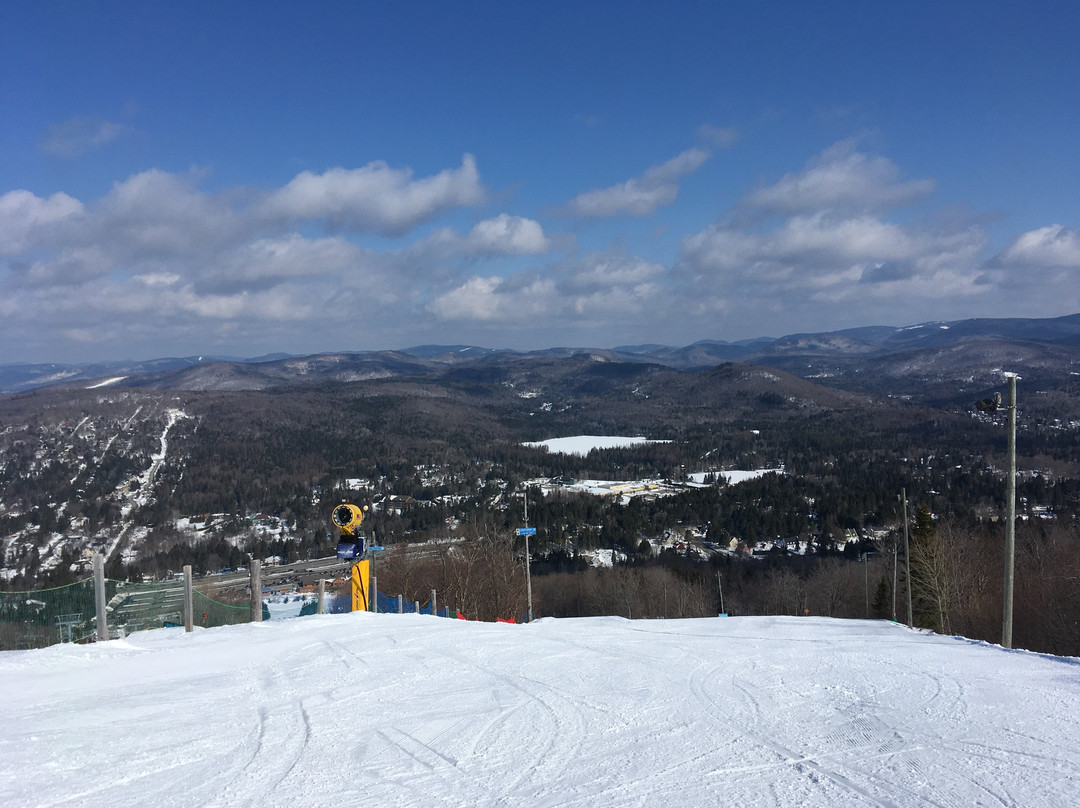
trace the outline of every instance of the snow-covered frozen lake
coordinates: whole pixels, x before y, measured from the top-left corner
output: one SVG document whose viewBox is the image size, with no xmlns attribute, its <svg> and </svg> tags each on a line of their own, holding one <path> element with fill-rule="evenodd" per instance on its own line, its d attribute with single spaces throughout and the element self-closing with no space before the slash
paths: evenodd
<svg viewBox="0 0 1080 808">
<path fill-rule="evenodd" d="M 754 479 L 770 473 L 781 474 L 785 473 L 784 469 L 780 468 L 772 469 L 744 470 L 732 470 L 713 472 L 696 472 L 688 475 L 689 479 L 696 483 L 703 483 L 711 474 L 724 479 L 730 484 L 736 484 L 747 480 Z"/>
<path fill-rule="evenodd" d="M 522 445 L 533 448 L 546 448 L 549 452 L 584 456 L 594 449 L 624 448 L 651 443 L 665 443 L 671 441 L 651 440 L 641 437 L 599 436 L 573 436 L 534 442 L 527 442 Z"/>
<path fill-rule="evenodd" d="M 1080 659 L 1049 657 L 912 631 L 888 622 L 758 617 L 649 621 L 602 618 L 539 621 L 530 625 L 480 624 L 422 616 L 354 613 L 195 631 L 160 629 L 105 643 L 0 653 L 0 804 L 14 806 L 582 806 L 964 806 L 1074 806 L 1080 793 Z"/>
</svg>

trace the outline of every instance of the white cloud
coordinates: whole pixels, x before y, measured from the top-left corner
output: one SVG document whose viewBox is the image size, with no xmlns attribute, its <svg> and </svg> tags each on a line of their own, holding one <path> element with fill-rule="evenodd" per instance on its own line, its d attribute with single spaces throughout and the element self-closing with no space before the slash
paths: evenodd
<svg viewBox="0 0 1080 808">
<path fill-rule="evenodd" d="M 631 256 L 595 252 L 575 261 L 558 264 L 541 271 L 529 270 L 506 276 L 473 277 L 433 299 L 427 308 L 434 315 L 444 320 L 458 322 L 495 323 L 533 322 L 541 317 L 547 327 L 586 324 L 595 329 L 624 324 L 626 318 L 654 310 L 663 297 L 660 281 L 666 271 L 663 266 Z"/>
<path fill-rule="evenodd" d="M 698 136 L 719 148 L 728 148 L 737 143 L 741 136 L 739 131 L 734 127 L 719 127 L 707 124 L 702 124 L 698 130 Z"/>
<path fill-rule="evenodd" d="M 587 256 L 573 266 L 566 281 L 568 287 L 576 289 L 602 290 L 614 287 L 631 288 L 652 282 L 667 272 L 663 265 L 633 256 L 616 255 L 605 253 L 595 253 Z"/>
<path fill-rule="evenodd" d="M 230 294 L 197 294 L 190 288 L 185 288 L 168 296 L 167 302 L 178 310 L 187 311 L 204 318 L 223 320 L 231 320 L 239 318 L 261 318 L 274 321 L 289 320 L 302 320 L 316 313 L 314 308 L 296 295 L 292 288 L 278 288 L 261 291 L 241 291 Z"/>
<path fill-rule="evenodd" d="M 430 178 L 414 179 L 412 169 L 393 169 L 380 160 L 357 169 L 334 168 L 321 174 L 303 172 L 278 191 L 271 194 L 259 208 L 262 217 L 295 221 L 321 220 L 336 229 L 378 233 L 390 236 L 401 235 L 446 209 L 480 204 L 486 197 L 473 156 L 466 154 L 459 168 L 444 170 Z"/>
<path fill-rule="evenodd" d="M 204 193 L 197 188 L 198 174 L 183 176 L 152 168 L 114 184 L 111 190 L 92 210 L 92 220 L 87 222 L 86 240 L 109 244 L 120 261 L 130 261 L 137 257 L 177 255 L 181 256 L 216 251 L 246 236 L 250 227 L 222 197 Z"/>
<path fill-rule="evenodd" d="M 57 284 L 78 284 L 90 279 L 103 277 L 115 269 L 116 263 L 100 245 L 88 244 L 58 250 L 55 254 L 47 258 L 32 262 L 16 271 L 15 276 L 21 285 L 46 286 Z"/>
<path fill-rule="evenodd" d="M 473 265 L 479 260 L 488 260 L 515 256 L 542 255 L 555 248 L 554 241 L 545 234 L 542 225 L 535 220 L 504 213 L 478 222 L 465 236 L 448 227 L 437 229 L 425 237 L 387 255 L 388 261 L 394 265 L 396 274 L 402 278 L 407 277 L 414 281 L 421 277 L 431 277 L 443 275 L 449 266 L 462 267 Z M 560 241 L 564 246 L 573 241 L 563 237 Z"/>
<path fill-rule="evenodd" d="M 598 218 L 623 213 L 639 217 L 649 215 L 661 206 L 673 203 L 678 195 L 678 180 L 683 176 L 694 172 L 711 156 L 708 151 L 701 149 L 690 149 L 663 163 L 649 168 L 640 176 L 611 187 L 584 192 L 570 200 L 565 207 L 566 212 L 575 216 Z"/>
<path fill-rule="evenodd" d="M 919 299 L 935 299 L 942 295 L 984 295 L 988 289 L 978 280 L 984 271 L 978 258 L 986 243 L 985 234 L 977 227 L 963 227 L 952 230 L 929 230 L 885 221 L 870 215 L 839 217 L 821 213 L 791 217 L 767 232 L 747 232 L 729 224 L 716 225 L 685 239 L 675 274 L 702 298 L 711 298 L 720 308 L 737 299 L 744 306 L 769 306 L 779 300 L 794 310 L 810 300 L 855 303 L 895 296 L 909 306 Z"/>
<path fill-rule="evenodd" d="M 14 190 L 0 196 L 0 255 L 14 255 L 36 247 L 40 241 L 48 241 L 51 236 L 55 236 L 57 225 L 82 213 L 84 205 L 76 199 L 59 191 L 47 198 L 41 198 L 26 190 Z"/>
<path fill-rule="evenodd" d="M 108 144 L 131 132 L 131 128 L 123 124 L 113 122 L 92 116 L 75 116 L 61 123 L 50 125 L 40 145 L 41 150 L 53 156 L 64 158 L 75 158 Z"/>
<path fill-rule="evenodd" d="M 998 257 L 998 261 L 1003 264 L 1043 267 L 1069 267 L 1080 268 L 1080 231 L 1055 224 L 1024 233 L 1015 239 L 1011 245 Z"/>
<path fill-rule="evenodd" d="M 309 239 L 295 233 L 285 235 L 258 239 L 238 246 L 222 256 L 213 273 L 205 276 L 204 283 L 217 287 L 324 275 L 337 275 L 361 270 L 370 264 L 369 254 L 364 249 L 338 236 Z"/>
<path fill-rule="evenodd" d="M 726 311 L 728 319 L 753 324 L 753 311 L 768 319 L 778 319 L 784 311 L 810 320 L 815 307 L 840 306 L 849 322 L 881 317 L 893 322 L 898 306 L 914 308 L 913 319 L 923 319 L 927 307 L 987 295 L 993 286 L 987 283 L 982 255 L 988 238 L 982 228 L 967 221 L 943 221 L 935 225 L 893 221 L 885 217 L 886 210 L 913 202 L 933 189 L 933 180 L 901 181 L 899 171 L 890 160 L 858 153 L 849 142 L 838 143 L 811 161 L 803 172 L 787 175 L 774 185 L 754 190 L 744 197 L 739 210 L 771 213 L 773 217 L 744 216 L 717 224 L 684 238 L 673 276 L 681 280 L 680 291 L 699 312 Z"/>
<path fill-rule="evenodd" d="M 826 210 L 859 211 L 881 211 L 908 204 L 932 192 L 935 186 L 932 179 L 923 179 L 899 182 L 900 171 L 888 158 L 871 156 L 858 152 L 850 141 L 841 141 L 814 158 L 802 172 L 785 175 L 778 183 L 752 191 L 743 200 L 747 206 L 782 213 L 814 213 Z"/>
<path fill-rule="evenodd" d="M 129 346 L 185 344 L 196 350 L 255 344 L 291 350 L 342 346 L 364 333 L 369 345 L 492 337 L 502 344 L 530 337 L 548 343 L 664 340 L 677 333 L 725 338 L 879 322 L 909 321 L 992 313 L 972 303 L 1039 301 L 1054 295 L 1058 309 L 1076 302 L 1046 290 L 1070 289 L 1080 262 L 1080 231 L 1056 224 L 1018 235 L 994 260 L 986 261 L 985 219 L 942 215 L 911 221 L 889 210 L 917 199 L 934 185 L 930 180 L 905 181 L 890 160 L 860 154 L 845 142 L 816 157 L 805 169 L 747 194 L 727 219 L 683 237 L 677 259 L 655 260 L 667 248 L 656 240 L 657 254 L 632 255 L 621 245 L 579 254 L 575 238 L 546 231 L 542 220 L 489 210 L 467 231 L 444 226 L 414 237 L 413 228 L 439 214 L 482 201 L 485 194 L 471 156 L 458 166 L 421 179 L 381 163 L 296 177 L 282 188 L 263 193 L 235 187 L 209 194 L 200 187 L 205 175 L 149 169 L 117 182 L 99 199 L 81 201 L 60 192 L 43 198 L 26 189 L 0 194 L 0 344 L 44 345 L 47 340 L 91 339 L 114 355 L 130 354 Z M 616 187 L 576 196 L 581 211 L 645 214 L 677 194 L 679 181 L 709 158 L 705 150 L 689 150 Z M 400 236 L 377 248 L 342 230 Z"/>
<path fill-rule="evenodd" d="M 5 318 L 2 340 L 21 333 L 90 334 L 96 326 L 103 340 L 118 340 L 125 345 L 151 321 L 155 326 L 145 334 L 153 341 L 184 337 L 197 343 L 213 334 L 259 333 L 265 339 L 269 322 L 311 322 L 311 331 L 379 319 L 382 306 L 401 305 L 413 294 L 427 294 L 423 277 L 414 289 L 401 289 L 399 263 L 407 248 L 400 246 L 375 254 L 339 235 L 300 234 L 295 228 L 300 222 L 266 218 L 261 207 L 264 199 L 238 188 L 211 195 L 198 188 L 199 174 L 182 176 L 152 168 L 116 183 L 103 198 L 86 204 L 62 193 L 43 199 L 28 191 L 12 191 L 0 197 L 0 253 L 11 259 L 0 263 L 0 310 Z M 525 218 L 500 216 L 475 230 L 475 246 L 468 238 L 456 237 L 464 252 L 477 249 L 525 252 L 545 246 L 542 228 Z M 441 181 L 398 184 L 398 202 L 415 212 L 424 206 L 409 201 L 427 193 L 430 204 L 448 204 L 458 172 L 445 172 Z M 390 317 L 402 317 L 400 307 Z"/>
<path fill-rule="evenodd" d="M 165 287 L 173 285 L 181 280 L 181 276 L 174 273 L 163 273 L 151 273 L 133 276 L 133 279 L 149 287 Z"/>
<path fill-rule="evenodd" d="M 497 255 L 501 254 L 512 255 L 542 254 L 550 248 L 550 241 L 544 234 L 542 226 L 534 220 L 503 213 L 496 217 L 479 222 L 471 230 L 467 239 L 467 247 L 470 251 L 487 254 Z"/>
<path fill-rule="evenodd" d="M 834 220 L 818 214 L 791 218 L 772 231 L 764 234 L 746 232 L 727 225 L 717 225 L 684 240 L 684 252 L 696 265 L 713 269 L 728 270 L 763 261 L 775 261 L 813 265 L 873 261 L 908 260 L 917 250 L 911 235 L 898 226 L 870 217 Z"/>
<path fill-rule="evenodd" d="M 344 283 L 369 283 L 381 297 L 391 285 L 392 260 L 382 259 L 339 236 L 305 237 L 293 229 L 304 222 L 266 218 L 265 200 L 234 188 L 215 195 L 199 190 L 200 173 L 179 175 L 153 168 L 115 183 L 104 197 L 87 205 L 63 193 L 44 199 L 21 189 L 0 196 L 0 255 L 12 256 L 8 285 L 78 284 L 92 278 L 175 278 L 197 284 L 204 294 L 212 290 L 230 292 L 245 284 L 265 287 L 291 278 L 335 275 Z M 505 214 L 478 224 L 469 238 L 453 236 L 458 253 L 520 254 L 542 250 L 548 243 L 538 222 Z M 430 211 L 432 205 L 448 204 L 456 183 L 468 185 L 470 157 L 463 175 L 460 169 L 413 183 L 397 183 L 397 212 Z M 386 279 L 374 280 L 380 272 Z"/>
<path fill-rule="evenodd" d="M 499 291 L 504 282 L 499 276 L 470 278 L 457 288 L 447 292 L 430 303 L 428 307 L 433 314 L 447 320 L 468 320 L 481 322 L 506 319 L 508 313 L 504 308 L 509 299 Z"/>
</svg>

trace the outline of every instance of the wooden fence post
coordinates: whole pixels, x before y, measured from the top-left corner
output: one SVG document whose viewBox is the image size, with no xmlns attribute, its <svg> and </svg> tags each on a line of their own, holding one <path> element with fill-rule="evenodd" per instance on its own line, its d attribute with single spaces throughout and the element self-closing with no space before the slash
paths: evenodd
<svg viewBox="0 0 1080 808">
<path fill-rule="evenodd" d="M 317 614 L 324 614 L 325 580 L 319 578 L 318 585 L 317 610 Z"/>
<path fill-rule="evenodd" d="M 250 583 L 251 591 L 250 622 L 262 622 L 261 577 L 261 562 L 253 557 L 250 562 Z"/>
<path fill-rule="evenodd" d="M 94 553 L 93 558 L 94 588 L 95 593 L 96 627 L 96 641 L 104 641 L 109 639 L 107 627 L 104 568 L 104 557 L 99 553 Z"/>
<path fill-rule="evenodd" d="M 185 630 L 189 633 L 193 631 L 193 578 L 191 565 L 185 565 L 183 568 L 184 580 L 184 610 Z"/>
</svg>

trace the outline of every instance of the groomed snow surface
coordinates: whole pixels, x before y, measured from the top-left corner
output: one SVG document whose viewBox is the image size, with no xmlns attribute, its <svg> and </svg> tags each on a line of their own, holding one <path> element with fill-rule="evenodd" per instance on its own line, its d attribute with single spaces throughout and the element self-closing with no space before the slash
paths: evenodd
<svg viewBox="0 0 1080 808">
<path fill-rule="evenodd" d="M 162 629 L 90 646 L 69 645 L 0 654 L 0 804 L 14 806 L 583 806 L 1075 806 L 1080 794 L 1080 659 L 1049 657 L 910 630 L 888 622 L 758 617 L 655 621 L 598 618 L 538 621 L 530 625 L 486 624 L 419 616 L 353 613 L 195 631 Z"/>
</svg>

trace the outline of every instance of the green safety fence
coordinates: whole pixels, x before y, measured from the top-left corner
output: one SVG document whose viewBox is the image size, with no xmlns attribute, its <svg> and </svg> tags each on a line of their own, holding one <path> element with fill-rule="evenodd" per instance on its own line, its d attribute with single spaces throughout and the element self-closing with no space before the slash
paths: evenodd
<svg viewBox="0 0 1080 808">
<path fill-rule="evenodd" d="M 107 620 L 111 636 L 116 637 L 147 629 L 184 625 L 184 585 L 181 580 L 155 583 L 132 583 L 107 581 L 106 585 L 114 584 L 107 606 Z M 218 601 L 196 588 L 192 591 L 193 625 L 206 628 L 250 622 L 250 605 L 245 602 L 241 604 Z"/>
<path fill-rule="evenodd" d="M 198 590 L 193 590 L 193 621 L 195 626 L 212 627 L 250 622 L 251 612 L 250 604 L 241 605 L 221 602 L 213 599 Z M 265 606 L 263 618 L 267 618 Z"/>
<path fill-rule="evenodd" d="M 95 641 L 96 637 L 96 612 L 93 577 L 66 586 L 18 592 L 0 592 L 0 650 L 16 650 L 41 648 L 58 643 Z M 105 579 L 106 621 L 110 637 L 117 638 L 142 630 L 184 625 L 184 582 L 135 583 Z M 218 601 L 195 588 L 192 594 L 194 625 L 208 628 L 250 622 L 250 605 Z"/>
<path fill-rule="evenodd" d="M 140 583 L 106 580 L 107 597 L 106 610 L 106 620 L 111 637 L 123 636 L 141 630 L 184 625 L 184 587 L 182 581 Z"/>
<path fill-rule="evenodd" d="M 96 617 L 93 578 L 59 587 L 18 592 L 0 592 L 0 650 L 10 650 L 39 648 L 63 642 L 81 642 L 94 639 L 96 632 Z"/>
</svg>

